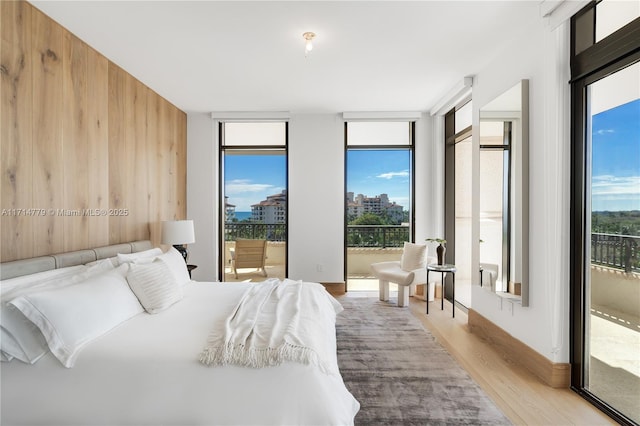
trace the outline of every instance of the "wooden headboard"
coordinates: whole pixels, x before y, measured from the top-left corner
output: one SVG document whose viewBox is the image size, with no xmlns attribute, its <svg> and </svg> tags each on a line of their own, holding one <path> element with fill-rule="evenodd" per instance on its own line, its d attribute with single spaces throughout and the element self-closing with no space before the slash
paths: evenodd
<svg viewBox="0 0 640 426">
<path fill-rule="evenodd" d="M 89 249 L 56 254 L 32 258 L 0 263 L 0 278 L 2 280 L 49 270 L 71 266 L 79 265 L 98 260 L 114 257 L 119 253 L 133 253 L 153 248 L 150 240 L 143 240 L 126 243 L 99 247 L 93 249 Z"/>
</svg>

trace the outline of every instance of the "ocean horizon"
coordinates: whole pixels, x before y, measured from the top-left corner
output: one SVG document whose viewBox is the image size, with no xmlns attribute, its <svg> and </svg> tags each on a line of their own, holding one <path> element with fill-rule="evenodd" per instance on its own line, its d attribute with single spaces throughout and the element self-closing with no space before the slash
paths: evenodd
<svg viewBox="0 0 640 426">
<path fill-rule="evenodd" d="M 251 217 L 251 212 L 241 211 L 236 211 L 235 214 L 235 218 L 239 221 L 241 221 L 247 219 Z"/>
</svg>

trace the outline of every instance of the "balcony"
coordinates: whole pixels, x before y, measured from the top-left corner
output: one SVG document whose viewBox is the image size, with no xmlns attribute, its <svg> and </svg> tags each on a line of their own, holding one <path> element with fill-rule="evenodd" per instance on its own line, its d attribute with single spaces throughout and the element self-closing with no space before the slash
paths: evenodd
<svg viewBox="0 0 640 426">
<path fill-rule="evenodd" d="M 347 279 L 372 279 L 370 268 L 371 263 L 400 259 L 404 242 L 409 240 L 409 226 L 394 226 L 362 225 L 360 226 L 348 226 L 347 233 L 348 245 L 347 249 L 348 263 Z M 267 251 L 266 268 L 268 277 L 285 278 L 286 246 L 286 224 L 269 224 L 238 222 L 230 222 L 225 224 L 225 281 L 261 281 L 265 279 L 262 274 L 255 271 L 243 271 L 236 280 L 230 268 L 230 255 L 229 248 L 234 247 L 236 238 L 261 239 L 267 239 Z"/>
<path fill-rule="evenodd" d="M 640 237 L 616 234 L 591 233 L 591 264 L 608 267 L 615 269 L 623 270 L 627 273 L 635 272 L 640 274 L 640 256 L 638 252 L 640 247 Z"/>
</svg>

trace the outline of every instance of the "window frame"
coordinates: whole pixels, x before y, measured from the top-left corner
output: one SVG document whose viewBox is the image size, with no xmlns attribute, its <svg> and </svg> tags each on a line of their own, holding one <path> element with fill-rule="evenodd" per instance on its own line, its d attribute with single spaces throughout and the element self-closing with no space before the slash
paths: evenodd
<svg viewBox="0 0 640 426">
<path fill-rule="evenodd" d="M 220 255 L 218 257 L 218 280 L 224 281 L 225 270 L 224 239 L 226 211 L 226 204 L 224 200 L 224 155 L 225 151 L 284 151 L 286 156 L 285 163 L 285 183 L 287 194 L 285 205 L 286 206 L 285 223 L 285 239 L 286 243 L 285 258 L 285 277 L 288 277 L 289 255 L 289 201 L 290 197 L 289 190 L 289 120 L 242 120 L 245 122 L 255 123 L 276 121 L 285 123 L 284 133 L 285 143 L 281 145 L 225 145 L 224 132 L 224 125 L 229 122 L 239 122 L 236 120 L 224 120 L 222 119 L 218 121 L 218 146 L 219 150 L 218 157 L 219 162 L 218 167 L 219 174 L 218 179 L 219 184 L 218 193 L 219 202 L 218 247 Z"/>
<path fill-rule="evenodd" d="M 587 257 L 587 245 L 590 240 L 590 230 L 587 231 L 588 181 L 586 174 L 589 170 L 589 137 L 587 130 L 588 86 L 593 83 L 624 68 L 640 61 L 640 17 L 595 43 L 596 7 L 598 2 L 593 1 L 571 18 L 570 37 L 571 91 L 571 165 L 570 258 L 570 340 L 571 388 L 599 409 L 621 424 L 634 424 L 631 420 L 585 388 L 586 377 L 584 359 L 586 352 L 586 318 L 588 314 L 585 270 L 590 261 Z"/>
<path fill-rule="evenodd" d="M 348 168 L 347 153 L 349 149 L 361 151 L 366 150 L 379 150 L 388 149 L 392 150 L 407 149 L 410 151 L 410 203 L 409 209 L 410 221 L 410 238 L 411 242 L 415 242 L 415 147 L 416 119 L 398 120 L 390 120 L 380 119 L 378 120 L 365 120 L 371 122 L 378 122 L 401 121 L 408 124 L 409 134 L 409 145 L 349 145 L 348 140 L 348 126 L 349 122 L 359 122 L 362 120 L 345 120 L 343 129 L 344 143 L 344 181 L 343 212 L 344 216 L 343 247 L 344 258 L 343 265 L 344 269 L 343 274 L 345 285 L 345 292 L 348 291 L 347 259 L 348 251 L 347 241 L 348 229 L 348 216 L 346 198 L 347 190 Z"/>
</svg>

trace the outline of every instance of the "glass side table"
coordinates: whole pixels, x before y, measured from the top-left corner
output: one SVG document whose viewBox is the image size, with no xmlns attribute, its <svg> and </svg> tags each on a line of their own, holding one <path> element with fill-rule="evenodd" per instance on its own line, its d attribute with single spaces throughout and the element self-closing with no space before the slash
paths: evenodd
<svg viewBox="0 0 640 426">
<path fill-rule="evenodd" d="M 445 284 L 444 279 L 446 273 L 451 273 L 452 277 L 452 316 L 455 317 L 455 273 L 457 270 L 455 265 L 449 264 L 437 265 L 439 264 L 430 264 L 426 266 L 427 272 L 427 284 L 429 281 L 429 272 L 437 272 L 441 273 L 442 286 L 441 303 L 441 310 L 445 309 L 444 308 Z M 426 314 L 430 313 L 429 312 L 429 303 L 427 299 L 426 308 Z"/>
</svg>

